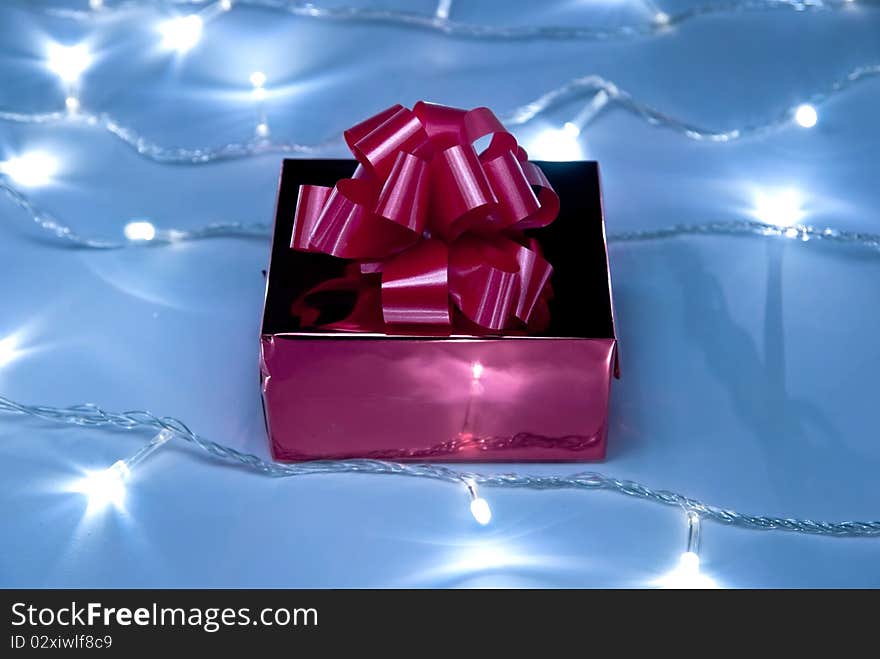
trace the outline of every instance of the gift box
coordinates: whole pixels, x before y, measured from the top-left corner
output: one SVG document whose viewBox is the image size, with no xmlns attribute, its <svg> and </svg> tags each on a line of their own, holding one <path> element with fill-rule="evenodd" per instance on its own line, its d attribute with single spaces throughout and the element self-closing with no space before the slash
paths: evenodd
<svg viewBox="0 0 880 659">
<path fill-rule="evenodd" d="M 412 111 L 397 105 L 345 133 L 356 160 L 284 160 L 280 177 L 262 328 L 260 370 L 264 414 L 273 457 L 281 461 L 362 458 L 402 461 L 591 461 L 605 458 L 611 379 L 619 375 L 598 167 L 595 162 L 532 162 L 487 109 L 468 111 L 419 103 Z M 495 133 L 491 144 L 479 155 L 470 143 L 486 133 Z"/>
<path fill-rule="evenodd" d="M 610 383 L 618 365 L 598 167 L 596 162 L 538 162 L 561 199 L 559 218 L 540 232 L 544 255 L 554 268 L 548 327 L 536 336 L 386 335 L 303 328 L 290 307 L 309 289 L 342 273 L 346 263 L 334 256 L 290 250 L 290 242 L 299 185 L 331 185 L 353 172 L 353 160 L 287 160 L 283 163 L 279 186 L 261 337 L 260 376 L 266 424 L 273 458 L 282 461 L 359 458 L 405 461 L 596 461 L 605 457 Z"/>
</svg>

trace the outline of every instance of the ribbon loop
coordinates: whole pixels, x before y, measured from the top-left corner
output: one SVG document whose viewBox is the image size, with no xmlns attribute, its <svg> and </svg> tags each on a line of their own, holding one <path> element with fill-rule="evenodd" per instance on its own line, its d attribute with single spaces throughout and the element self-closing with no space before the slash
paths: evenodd
<svg viewBox="0 0 880 659">
<path fill-rule="evenodd" d="M 359 164 L 352 178 L 340 180 L 333 188 L 301 185 L 295 212 L 291 248 L 353 260 L 344 277 L 318 285 L 293 304 L 302 322 L 318 323 L 322 296 L 342 294 L 357 296 L 349 316 L 323 327 L 348 331 L 398 331 L 419 326 L 447 334 L 455 329 L 478 333 L 547 326 L 551 268 L 534 238 L 526 238 L 520 232 L 552 223 L 559 211 L 559 200 L 540 168 L 529 162 L 526 153 L 488 107 L 465 110 L 419 101 L 411 111 L 401 105 L 392 106 L 345 131 L 345 140 Z M 478 155 L 474 144 L 491 135 L 488 146 Z"/>
<path fill-rule="evenodd" d="M 385 322 L 391 324 L 415 324 L 446 325 L 450 323 L 448 275 L 448 247 L 438 239 L 428 239 L 388 261 L 383 268 L 381 288 L 382 292 L 382 311 Z"/>
</svg>

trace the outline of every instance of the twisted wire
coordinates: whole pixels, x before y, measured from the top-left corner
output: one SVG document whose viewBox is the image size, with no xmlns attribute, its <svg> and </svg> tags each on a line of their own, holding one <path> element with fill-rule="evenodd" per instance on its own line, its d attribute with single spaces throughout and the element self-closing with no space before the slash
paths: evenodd
<svg viewBox="0 0 880 659">
<path fill-rule="evenodd" d="M 660 12 L 639 21 L 609 26 L 518 26 L 472 23 L 432 14 L 391 9 L 364 7 L 322 7 L 310 2 L 299 2 L 292 0 L 235 0 L 234 5 L 285 13 L 297 17 L 334 22 L 376 24 L 435 33 L 446 37 L 473 40 L 517 41 L 534 40 L 565 41 L 601 41 L 647 37 L 667 33 L 672 28 L 703 17 L 719 15 L 777 11 L 808 12 L 832 12 L 852 10 L 852 3 L 845 0 L 729 0 L 692 7 L 673 12 Z M 77 20 L 97 20 L 128 11 L 139 6 L 136 2 L 125 1 L 96 11 L 64 8 L 44 8 L 47 13 Z M 159 9 L 189 6 L 209 8 L 217 4 L 206 0 L 166 0 L 153 2 Z M 859 6 L 875 7 L 875 0 L 858 0 Z"/>
<path fill-rule="evenodd" d="M 81 404 L 68 407 L 23 404 L 0 396 L 0 412 L 28 416 L 57 423 L 89 427 L 103 427 L 130 431 L 167 429 L 191 445 L 219 460 L 241 466 L 268 476 L 282 478 L 314 475 L 345 474 L 397 475 L 465 485 L 470 482 L 485 487 L 526 489 L 539 491 L 568 489 L 590 491 L 604 490 L 655 504 L 678 507 L 695 512 L 705 519 L 748 530 L 777 530 L 795 533 L 837 537 L 875 537 L 880 535 L 880 521 L 832 521 L 755 515 L 713 505 L 677 492 L 653 488 L 635 481 L 619 479 L 596 472 L 580 472 L 565 476 L 544 476 L 515 473 L 494 474 L 459 470 L 436 464 L 408 464 L 378 460 L 347 460 L 317 461 L 292 464 L 272 462 L 203 437 L 193 431 L 181 420 L 168 416 L 157 416 L 147 411 L 136 410 L 117 413 L 109 412 L 94 404 Z"/>
<path fill-rule="evenodd" d="M 338 133 L 313 144 L 274 140 L 260 137 L 213 146 L 187 147 L 161 145 L 106 113 L 76 112 L 57 112 L 26 113 L 0 109 L 0 121 L 12 123 L 89 125 L 107 132 L 142 157 L 155 162 L 166 164 L 194 165 L 273 154 L 316 155 L 342 145 L 342 134 Z M 560 106 L 582 99 L 587 106 L 600 92 L 608 96 L 602 112 L 610 105 L 615 105 L 653 126 L 667 129 L 692 140 L 714 143 L 724 143 L 772 132 L 790 124 L 799 104 L 790 105 L 772 119 L 725 130 L 718 130 L 699 126 L 668 114 L 635 98 L 631 93 L 618 87 L 614 82 L 597 75 L 588 75 L 573 79 L 512 110 L 501 116 L 502 122 L 509 127 L 521 126 Z M 880 76 L 880 64 L 869 64 L 856 67 L 821 90 L 811 93 L 806 99 L 814 105 L 821 105 L 857 84 Z"/>
<path fill-rule="evenodd" d="M 598 91 L 607 94 L 608 103 L 614 104 L 654 126 L 664 128 L 695 141 L 723 143 L 767 134 L 790 124 L 801 102 L 787 107 L 775 117 L 760 123 L 753 123 L 726 130 L 716 130 L 702 127 L 667 114 L 652 106 L 638 100 L 630 93 L 621 89 L 613 82 L 596 75 L 588 75 L 573 79 L 563 85 L 544 94 L 532 101 L 517 108 L 502 118 L 505 124 L 512 126 L 521 125 L 556 107 L 587 95 L 591 100 Z M 855 67 L 820 90 L 814 91 L 805 100 L 814 105 L 823 104 L 857 84 L 880 76 L 880 64 L 869 64 Z"/>
<path fill-rule="evenodd" d="M 158 229 L 152 240 L 112 240 L 81 235 L 50 213 L 42 209 L 0 175 L 0 188 L 32 221 L 39 228 L 59 245 L 71 248 L 108 250 L 132 248 L 153 248 L 172 244 L 216 238 L 251 239 L 268 239 L 271 235 L 271 225 L 267 223 L 227 221 L 214 223 L 191 229 Z M 880 234 L 799 224 L 783 227 L 750 220 L 708 222 L 690 225 L 682 224 L 653 229 L 608 233 L 607 238 L 609 243 L 645 242 L 691 236 L 755 236 L 780 238 L 803 242 L 809 241 L 856 247 L 880 253 Z"/>
</svg>

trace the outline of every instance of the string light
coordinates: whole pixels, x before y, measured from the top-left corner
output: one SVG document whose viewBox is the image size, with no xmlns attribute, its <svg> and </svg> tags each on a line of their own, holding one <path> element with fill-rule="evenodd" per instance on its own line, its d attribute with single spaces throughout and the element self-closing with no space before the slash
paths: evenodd
<svg viewBox="0 0 880 659">
<path fill-rule="evenodd" d="M 201 38 L 203 27 L 203 20 L 197 13 L 185 16 L 178 16 L 163 22 L 159 26 L 159 30 L 162 36 L 161 46 L 166 49 L 175 51 L 179 53 L 184 53 L 192 49 L 198 43 Z"/>
<path fill-rule="evenodd" d="M 435 12 L 435 17 L 440 21 L 448 21 L 450 15 L 452 4 L 452 0 L 438 0 L 437 6 Z"/>
<path fill-rule="evenodd" d="M 547 128 L 540 131 L 536 137 L 530 141 L 528 150 L 531 155 L 538 160 L 557 161 L 583 160 L 583 152 L 577 138 L 579 134 L 569 127 L 562 128 Z"/>
<path fill-rule="evenodd" d="M 511 128 L 527 124 L 558 106 L 586 96 L 588 100 L 579 114 L 581 122 L 589 121 L 604 108 L 613 104 L 653 126 L 667 129 L 692 140 L 719 143 L 725 143 L 767 133 L 791 124 L 794 120 L 797 106 L 784 110 L 777 119 L 723 131 L 702 128 L 666 114 L 637 100 L 614 83 L 598 76 L 590 75 L 575 79 L 500 117 L 504 124 Z M 341 146 L 342 132 L 315 143 L 309 144 L 285 141 L 269 141 L 269 123 L 259 121 L 256 128 L 257 139 L 244 142 L 233 142 L 214 147 L 204 146 L 189 148 L 163 146 L 108 115 L 81 112 L 77 115 L 53 112 L 31 113 L 0 111 L 0 121 L 33 124 L 75 123 L 102 129 L 128 146 L 140 156 L 155 162 L 193 165 L 272 154 L 295 154 L 316 155 Z M 540 134 L 534 143 L 543 155 L 535 157 L 548 159 L 583 158 L 580 146 L 571 146 L 584 127 L 574 122 L 572 126 Z M 880 77 L 880 64 L 857 67 L 828 86 L 824 92 L 810 94 L 816 104 L 827 101 L 858 83 Z"/>
<path fill-rule="evenodd" d="M 470 511 L 477 523 L 483 526 L 487 525 L 491 522 L 492 516 L 491 508 L 486 500 L 478 495 L 477 491 L 477 487 L 475 483 L 472 479 L 465 478 L 463 479 L 470 497 Z"/>
<path fill-rule="evenodd" d="M 439 0 L 433 12 L 421 14 L 410 11 L 358 6 L 321 6 L 297 0 L 236 0 L 235 5 L 249 6 L 313 20 L 390 25 L 406 29 L 430 31 L 452 38 L 483 40 L 571 40 L 594 41 L 646 37 L 667 32 L 669 27 L 705 17 L 750 12 L 774 12 L 789 11 L 799 13 L 814 11 L 831 12 L 850 9 L 851 0 L 825 0 L 818 2 L 807 0 L 733 0 L 711 4 L 699 4 L 671 13 L 657 11 L 647 18 L 634 22 L 608 26 L 506 25 L 472 23 L 449 20 L 449 2 Z M 161 0 L 158 4 L 174 8 L 183 5 L 201 6 L 205 0 Z M 94 12 L 54 12 L 64 16 L 84 20 L 94 19 Z M 210 6 L 227 12 L 233 3 L 222 0 Z"/>
<path fill-rule="evenodd" d="M 807 104 L 802 104 L 796 108 L 794 116 L 796 121 L 801 127 L 808 128 L 814 127 L 817 123 L 818 119 L 818 113 L 814 106 Z"/>
<path fill-rule="evenodd" d="M 249 79 L 253 87 L 252 94 L 257 104 L 257 122 L 255 132 L 258 138 L 267 138 L 269 134 L 269 129 L 267 116 L 264 102 L 267 95 L 265 84 L 267 79 L 265 74 L 260 71 L 256 71 L 250 74 Z"/>
<path fill-rule="evenodd" d="M 695 512 L 688 510 L 687 517 L 688 529 L 686 551 L 680 555 L 677 567 L 659 580 L 657 585 L 672 589 L 713 589 L 718 587 L 717 583 L 710 577 L 701 572 L 700 548 L 701 544 L 701 524 L 699 515 Z"/>
<path fill-rule="evenodd" d="M 92 57 L 86 44 L 80 44 L 68 46 L 53 43 L 48 46 L 47 61 L 47 67 L 57 75 L 65 86 L 65 107 L 69 113 L 74 114 L 80 110 L 80 102 L 78 96 L 78 86 L 81 75 L 91 65 Z"/>
<path fill-rule="evenodd" d="M 145 429 L 168 430 L 175 436 L 218 460 L 245 467 L 271 477 L 292 477 L 346 473 L 351 474 L 392 475 L 428 479 L 460 485 L 469 482 L 476 486 L 534 490 L 538 491 L 568 489 L 584 491 L 608 491 L 645 502 L 683 508 L 696 514 L 702 519 L 746 530 L 776 531 L 832 537 L 880 537 L 880 521 L 826 521 L 807 518 L 772 517 L 743 513 L 727 507 L 715 506 L 673 491 L 655 489 L 634 481 L 619 479 L 596 472 L 580 472 L 565 476 L 544 476 L 516 473 L 488 473 L 462 472 L 440 464 L 398 463 L 379 460 L 347 460 L 306 462 L 294 464 L 271 462 L 195 434 L 184 422 L 172 417 L 158 417 L 144 410 L 119 413 L 110 412 L 92 404 L 82 404 L 64 408 L 45 405 L 28 405 L 0 396 L 0 412 L 23 415 L 69 425 L 111 428 L 133 431 Z"/>
<path fill-rule="evenodd" d="M 880 534 L 880 522 L 834 522 L 753 516 L 711 506 L 676 493 L 655 490 L 631 481 L 622 481 L 596 473 L 576 474 L 569 477 L 543 477 L 514 474 L 497 475 L 463 474 L 442 466 L 397 464 L 378 461 L 344 461 L 310 465 L 280 465 L 201 438 L 175 419 L 154 417 L 144 412 L 112 414 L 90 405 L 61 408 L 22 405 L 0 397 L 0 411 L 22 413 L 69 423 L 132 428 L 161 427 L 159 434 L 134 455 L 88 477 L 80 486 L 92 502 L 122 506 L 132 468 L 174 436 L 178 425 L 185 430 L 183 438 L 216 457 L 241 463 L 273 476 L 291 476 L 318 473 L 373 473 L 396 474 L 464 482 L 470 495 L 470 510 L 477 523 L 487 525 L 493 516 L 488 502 L 477 494 L 477 483 L 501 487 L 604 489 L 656 503 L 687 506 L 688 544 L 668 585 L 683 587 L 715 587 L 714 580 L 700 572 L 700 518 L 695 508 L 714 521 L 753 530 L 780 529 L 794 532 L 838 536 L 875 536 Z M 559 155 L 580 137 L 584 127 L 611 101 L 653 123 L 671 128 L 693 139 L 725 142 L 781 125 L 781 120 L 721 133 L 695 128 L 638 102 L 607 81 L 591 76 L 576 80 L 513 112 L 507 123 L 525 122 L 567 97 L 592 88 L 593 96 L 577 116 L 544 138 L 561 141 L 553 148 Z M 792 237 L 816 235 L 839 242 L 850 242 L 878 248 L 880 241 L 877 236 L 795 225 L 804 215 L 798 192 L 790 190 L 757 198 L 753 215 L 782 231 L 748 222 L 697 225 L 609 236 L 609 240 L 640 240 L 666 237 L 677 231 L 683 234 L 743 233 Z M 141 155 L 174 152 L 192 164 L 228 157 L 259 153 L 253 145 L 226 145 L 216 150 L 169 150 L 157 145 L 141 150 L 141 139 L 134 139 L 134 132 L 103 116 L 94 121 L 125 141 L 134 140 Z M 267 233 L 267 225 L 220 224 L 189 231 L 157 231 L 151 222 L 131 221 L 124 228 L 125 238 L 132 243 L 153 242 L 163 243 L 222 234 L 249 226 Z M 0 170 L 21 185 L 45 185 L 57 170 L 57 161 L 46 154 L 32 153 L 0 163 Z M 163 23 L 163 46 L 183 53 L 196 45 L 201 37 L 204 20 L 195 14 Z M 486 29 L 448 22 L 451 0 L 440 1 L 431 24 L 452 35 L 508 38 L 519 28 Z M 87 48 L 59 47 L 78 50 L 72 59 L 50 54 L 49 67 L 67 84 L 74 85 L 92 61 Z M 0 180 L 5 192 L 23 207 L 39 225 L 75 242 L 80 238 L 49 216 L 39 212 L 26 197 Z M 360 14 L 351 14 L 350 8 L 325 9 L 284 5 L 289 12 L 316 17 L 347 18 L 339 11 L 349 11 L 348 19 L 377 20 L 382 15 L 398 13 L 366 9 Z M 537 38 L 592 38 L 623 33 L 576 28 L 560 28 L 558 33 L 533 33 Z M 784 115 L 806 129 L 815 126 L 819 116 L 814 105 L 802 104 Z M 831 89 L 822 101 L 858 80 L 879 74 L 877 67 L 861 67 Z M 266 98 L 265 75 L 255 71 L 250 78 L 255 99 L 260 103 Z M 671 16 L 662 11 L 655 14 L 653 24 L 664 27 L 696 15 L 685 12 Z M 65 97 L 65 107 L 72 115 L 80 110 L 80 101 L 74 92 Z M 765 8 L 783 6 L 813 8 L 813 4 L 772 0 Z M 270 130 L 263 114 L 256 127 L 257 136 L 266 137 Z M 471 368 L 474 382 L 483 376 L 483 365 L 476 361 Z M 267 145 L 279 149 L 316 148 L 314 145 Z M 224 0 L 216 4 L 224 12 L 232 8 L 232 0 Z M 15 344 L 8 348 L 0 339 L 0 366 L 5 350 L 14 352 Z M 101 0 L 88 1 L 92 10 L 104 9 Z M 273 6 L 256 0 L 242 0 L 247 4 Z M 45 122 L 60 120 L 53 114 L 48 114 Z M 766 4 L 758 0 L 740 6 Z M 14 113 L 5 113 L 1 118 L 10 120 Z M 521 31 L 521 39 L 532 33 Z"/>
<path fill-rule="evenodd" d="M 680 224 L 654 229 L 609 233 L 606 240 L 610 243 L 657 241 L 687 236 L 751 236 L 781 238 L 796 238 L 802 241 L 821 242 L 867 249 L 880 254 L 880 234 L 798 224 L 790 227 L 778 226 L 761 221 L 737 220 L 721 222 L 707 222 L 695 224 Z M 145 244 L 142 240 L 128 240 L 121 242 L 80 235 L 71 227 L 38 206 L 19 190 L 0 178 L 0 188 L 29 218 L 41 230 L 59 240 L 59 245 L 102 250 L 135 247 Z M 267 239 L 272 235 L 269 223 L 225 221 L 212 223 L 190 229 L 171 229 L 161 232 L 157 231 L 149 243 L 154 246 L 216 238 Z M 0 163 L 0 173 L 4 169 Z"/>
<path fill-rule="evenodd" d="M 43 186 L 49 183 L 58 170 L 58 160 L 51 155 L 44 152 L 29 152 L 0 163 L 0 171 L 22 186 L 31 187 Z"/>
<path fill-rule="evenodd" d="M 575 117 L 563 124 L 563 130 L 574 139 L 578 138 L 583 130 L 609 103 L 610 97 L 607 91 L 600 89 L 578 113 Z"/>
<path fill-rule="evenodd" d="M 89 510 L 99 510 L 111 505 L 120 510 L 124 505 L 126 494 L 126 486 L 131 477 L 133 468 L 157 450 L 172 438 L 174 434 L 171 430 L 163 428 L 153 437 L 151 441 L 129 458 L 119 460 L 105 470 L 86 473 L 86 477 L 73 484 L 71 489 L 82 494 L 87 497 Z"/>
<path fill-rule="evenodd" d="M 590 75 L 575 79 L 500 117 L 505 125 L 512 128 L 526 124 L 557 107 L 585 96 L 588 100 L 570 127 L 550 130 L 538 135 L 529 151 L 533 156 L 545 159 L 579 159 L 583 157 L 574 132 L 580 134 L 583 128 L 575 120 L 585 123 L 612 104 L 653 126 L 667 129 L 692 140 L 716 143 L 725 143 L 763 134 L 782 128 L 794 122 L 797 106 L 784 110 L 776 119 L 722 131 L 700 127 L 666 114 L 637 100 L 614 83 L 598 76 Z M 34 124 L 77 123 L 102 129 L 128 146 L 139 155 L 154 162 L 196 165 L 225 160 L 252 157 L 270 154 L 297 154 L 316 155 L 341 146 L 342 132 L 312 144 L 268 140 L 269 127 L 267 122 L 258 122 L 256 129 L 257 139 L 244 142 L 233 142 L 214 147 L 204 146 L 190 148 L 170 147 L 159 144 L 108 115 L 82 112 L 74 116 L 63 113 L 28 113 L 0 111 L 0 121 Z M 810 95 L 815 104 L 825 102 L 861 82 L 880 77 L 880 64 L 857 67 L 829 85 L 824 92 L 816 92 Z M 541 155 L 531 152 L 535 148 L 541 151 Z"/>
<path fill-rule="evenodd" d="M 91 65 L 92 57 L 86 44 L 66 45 L 52 43 L 48 45 L 47 58 L 47 67 L 66 83 L 75 83 L 86 69 Z"/>
</svg>

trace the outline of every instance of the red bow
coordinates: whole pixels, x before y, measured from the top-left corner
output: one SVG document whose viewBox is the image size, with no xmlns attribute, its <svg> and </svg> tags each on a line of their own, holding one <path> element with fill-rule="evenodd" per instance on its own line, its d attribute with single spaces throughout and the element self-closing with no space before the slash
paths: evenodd
<svg viewBox="0 0 880 659">
<path fill-rule="evenodd" d="M 359 295 L 353 312 L 346 320 L 332 325 L 333 329 L 392 331 L 414 325 L 476 332 L 497 331 L 527 325 L 547 314 L 535 311 L 549 294 L 550 265 L 542 256 L 536 240 L 524 237 L 522 230 L 549 225 L 558 215 L 559 199 L 546 178 L 488 108 L 464 110 L 419 101 L 412 111 L 398 104 L 345 131 L 344 137 L 359 164 L 352 178 L 339 180 L 334 187 L 300 185 L 291 241 L 292 249 L 324 253 L 354 261 L 343 278 L 322 283 L 293 305 L 304 321 L 316 320 L 318 311 L 310 308 L 307 298 L 318 291 L 355 290 Z M 489 145 L 478 155 L 473 143 L 491 134 Z M 462 321 L 451 308 L 450 299 L 466 320 Z"/>
</svg>

